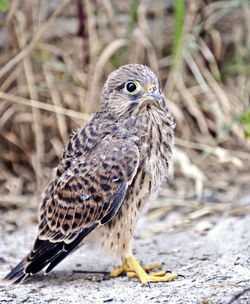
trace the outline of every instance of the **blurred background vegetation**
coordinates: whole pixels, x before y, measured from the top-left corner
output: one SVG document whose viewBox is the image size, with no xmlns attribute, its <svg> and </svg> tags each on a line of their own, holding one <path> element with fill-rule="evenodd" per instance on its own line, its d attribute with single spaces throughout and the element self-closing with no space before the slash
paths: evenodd
<svg viewBox="0 0 250 304">
<path fill-rule="evenodd" d="M 211 1 L 207 0 L 128 0 L 64 0 L 0 0 L 0 195 L 0 209 L 27 207 L 36 208 L 42 191 L 52 175 L 52 170 L 59 162 L 63 149 L 74 129 L 84 125 L 100 105 L 100 92 L 107 75 L 122 64 L 131 63 L 142 63 L 150 66 L 158 75 L 170 108 L 176 120 L 175 176 L 168 189 L 163 189 L 162 194 L 178 205 L 186 201 L 213 202 L 229 202 L 249 191 L 250 179 L 250 104 L 250 1 L 244 0 Z"/>
</svg>

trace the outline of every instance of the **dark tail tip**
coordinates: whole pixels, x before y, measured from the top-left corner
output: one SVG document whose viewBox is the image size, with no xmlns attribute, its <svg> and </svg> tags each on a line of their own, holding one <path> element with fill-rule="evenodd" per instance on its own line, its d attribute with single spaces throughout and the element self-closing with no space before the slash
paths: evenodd
<svg viewBox="0 0 250 304">
<path fill-rule="evenodd" d="M 63 241 L 55 242 L 51 242 L 48 240 L 41 240 L 37 238 L 35 242 L 32 250 L 29 255 L 25 258 L 9 273 L 7 275 L 4 279 L 16 284 L 24 282 L 27 278 L 43 269 L 47 264 L 48 266 L 45 272 L 47 274 L 70 253 L 74 251 L 79 245 L 86 235 L 87 235 L 94 229 L 98 226 L 98 223 L 93 223 L 92 226 L 83 229 L 79 235 L 69 243 L 67 244 Z"/>
<path fill-rule="evenodd" d="M 29 274 L 26 274 L 24 268 L 25 270 L 24 264 L 26 259 L 23 259 L 13 270 L 8 273 L 4 279 L 5 280 L 9 281 L 14 284 L 18 284 L 24 282 L 24 280 L 28 278 Z"/>
</svg>

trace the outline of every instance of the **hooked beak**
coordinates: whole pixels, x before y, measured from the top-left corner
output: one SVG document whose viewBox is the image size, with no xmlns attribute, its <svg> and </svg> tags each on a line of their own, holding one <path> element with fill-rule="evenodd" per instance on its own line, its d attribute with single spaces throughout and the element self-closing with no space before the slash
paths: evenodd
<svg viewBox="0 0 250 304">
<path fill-rule="evenodd" d="M 144 108 L 146 106 L 150 106 L 152 105 L 158 107 L 163 104 L 165 103 L 165 99 L 160 90 L 158 85 L 156 84 L 148 84 L 143 87 L 144 94 L 143 92 L 142 98 L 142 102 L 140 106 L 140 108 Z"/>
</svg>

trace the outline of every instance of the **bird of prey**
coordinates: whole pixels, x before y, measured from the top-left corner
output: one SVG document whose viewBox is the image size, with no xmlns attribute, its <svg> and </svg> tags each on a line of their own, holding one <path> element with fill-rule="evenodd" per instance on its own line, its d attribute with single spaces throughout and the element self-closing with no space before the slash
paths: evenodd
<svg viewBox="0 0 250 304">
<path fill-rule="evenodd" d="M 102 90 L 100 109 L 86 126 L 78 130 L 73 136 L 65 148 L 54 178 L 45 189 L 39 209 L 39 227 L 38 234 L 31 251 L 5 278 L 15 283 L 21 283 L 27 278 L 45 268 L 45 275 L 49 272 L 68 255 L 84 243 L 93 240 L 108 253 L 121 259 L 122 267 L 111 272 L 111 276 L 115 277 L 124 271 L 138 277 L 141 283 L 147 286 L 149 282 L 159 282 L 177 278 L 175 274 L 165 276 L 165 272 L 148 273 L 133 256 L 131 245 L 138 215 L 147 201 L 154 199 L 162 182 L 167 176 L 169 164 L 171 160 L 175 124 L 168 108 L 166 100 L 159 86 L 159 80 L 149 67 L 138 64 L 128 64 L 121 67 L 110 74 Z"/>
</svg>

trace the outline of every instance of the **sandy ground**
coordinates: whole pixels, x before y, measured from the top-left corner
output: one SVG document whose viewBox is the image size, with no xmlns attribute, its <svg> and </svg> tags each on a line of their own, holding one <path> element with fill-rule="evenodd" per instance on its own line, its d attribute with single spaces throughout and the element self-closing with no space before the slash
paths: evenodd
<svg viewBox="0 0 250 304">
<path fill-rule="evenodd" d="M 153 303 L 201 303 L 205 304 L 218 303 L 250 303 L 250 291 L 246 292 L 236 300 L 232 298 L 250 286 L 250 214 L 243 216 L 230 216 L 225 213 L 221 216 L 213 215 L 205 218 L 203 222 L 195 223 L 185 228 L 168 229 L 158 234 L 150 234 L 149 232 L 170 220 L 174 215 L 170 213 L 163 219 L 148 220 L 145 216 L 139 221 L 134 243 L 134 255 L 146 265 L 156 262 L 162 262 L 164 270 L 170 270 L 184 276 L 174 281 L 163 283 L 151 283 L 150 288 L 141 286 L 136 279 L 129 279 L 125 276 L 114 279 L 110 278 L 108 272 L 118 265 L 113 263 L 98 250 L 82 247 L 60 264 L 53 272 L 46 276 L 41 273 L 36 275 L 28 282 L 22 285 L 9 285 L 4 281 L 0 281 L 0 303 Z M 0 267 L 0 275 L 1 279 L 25 255 L 31 246 L 36 230 L 36 224 L 23 225 L 34 215 L 24 209 L 18 219 L 18 229 L 11 232 L 1 230 Z M 203 224 L 210 223 L 209 231 L 202 236 L 199 227 Z M 239 203 L 246 205 L 250 205 L 250 196 L 246 196 Z"/>
</svg>

